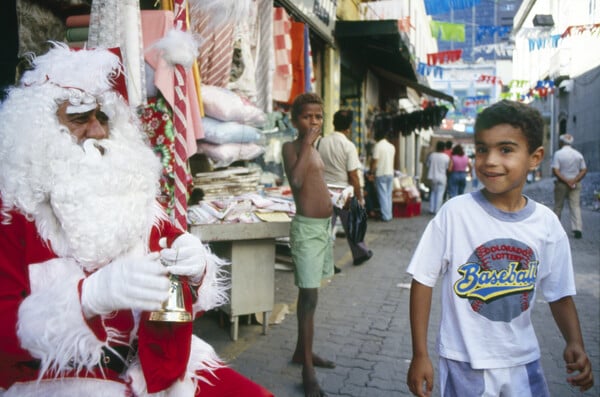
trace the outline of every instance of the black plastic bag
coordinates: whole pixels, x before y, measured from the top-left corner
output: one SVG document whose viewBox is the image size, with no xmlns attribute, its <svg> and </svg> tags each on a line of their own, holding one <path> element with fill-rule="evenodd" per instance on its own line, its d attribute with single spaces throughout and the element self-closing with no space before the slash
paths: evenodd
<svg viewBox="0 0 600 397">
<path fill-rule="evenodd" d="M 356 197 L 352 197 L 350 204 L 348 218 L 348 238 L 355 243 L 359 243 L 363 241 L 366 233 L 367 227 L 367 218 L 368 218 L 366 209 L 359 203 Z"/>
</svg>

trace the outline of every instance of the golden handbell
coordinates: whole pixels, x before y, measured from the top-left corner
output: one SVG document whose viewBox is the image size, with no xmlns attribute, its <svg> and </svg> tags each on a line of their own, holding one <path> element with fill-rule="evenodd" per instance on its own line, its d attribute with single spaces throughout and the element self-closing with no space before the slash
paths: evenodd
<svg viewBox="0 0 600 397">
<path fill-rule="evenodd" d="M 174 322 L 192 322 L 192 314 L 186 310 L 184 302 L 183 290 L 183 286 L 177 275 L 169 274 L 170 283 L 169 296 L 167 300 L 163 302 L 161 310 L 157 311 L 151 312 L 149 318 L 150 321 Z"/>
</svg>

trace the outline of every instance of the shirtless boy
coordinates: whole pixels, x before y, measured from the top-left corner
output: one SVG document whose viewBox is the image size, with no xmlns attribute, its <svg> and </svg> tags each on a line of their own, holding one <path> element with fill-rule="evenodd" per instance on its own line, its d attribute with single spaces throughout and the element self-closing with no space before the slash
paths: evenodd
<svg viewBox="0 0 600 397">
<path fill-rule="evenodd" d="M 316 378 L 314 367 L 334 368 L 335 364 L 316 355 L 312 352 L 314 331 L 314 315 L 318 299 L 318 290 L 322 279 L 333 276 L 334 270 L 332 242 L 330 233 L 332 212 L 333 208 L 328 189 L 323 176 L 324 164 L 313 145 L 316 139 L 320 136 L 323 122 L 323 101 L 318 95 L 311 93 L 304 93 L 295 98 L 291 110 L 291 120 L 299 135 L 294 141 L 285 143 L 282 149 L 286 175 L 292 190 L 296 208 L 296 214 L 291 222 L 290 239 L 292 256 L 295 266 L 295 283 L 299 289 L 297 306 L 298 338 L 292 361 L 303 365 L 302 373 L 303 385 L 306 397 L 320 397 L 325 395 Z"/>
</svg>

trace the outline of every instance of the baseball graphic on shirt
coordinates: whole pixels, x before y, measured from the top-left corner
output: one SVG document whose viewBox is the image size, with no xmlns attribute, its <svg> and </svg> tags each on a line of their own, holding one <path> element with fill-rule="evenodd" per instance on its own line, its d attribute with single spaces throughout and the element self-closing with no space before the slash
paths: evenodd
<svg viewBox="0 0 600 397">
<path fill-rule="evenodd" d="M 490 320 L 509 322 L 528 309 L 533 296 L 537 274 L 538 262 L 532 249 L 521 242 L 511 239 L 495 239 L 478 246 L 466 262 L 458 268 L 459 278 L 454 285 L 454 292 L 459 296 L 468 300 L 472 309 Z"/>
</svg>

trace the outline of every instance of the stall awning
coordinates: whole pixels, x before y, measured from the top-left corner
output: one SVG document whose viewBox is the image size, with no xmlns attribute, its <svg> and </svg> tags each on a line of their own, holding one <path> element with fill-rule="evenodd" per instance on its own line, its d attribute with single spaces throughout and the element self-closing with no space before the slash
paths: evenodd
<svg viewBox="0 0 600 397">
<path fill-rule="evenodd" d="M 410 58 L 410 51 L 399 28 L 397 20 L 376 20 L 374 21 L 336 21 L 335 30 L 335 36 L 342 52 L 346 54 L 352 54 L 351 58 L 376 72 L 383 78 L 402 85 L 410 87 L 421 93 L 453 102 L 453 98 L 447 94 L 437 91 L 418 83 L 416 73 Z"/>
<path fill-rule="evenodd" d="M 336 21 L 334 34 L 342 52 L 350 52 L 354 54 L 354 58 L 366 63 L 368 66 L 373 65 L 390 71 L 416 81 L 416 74 L 410 59 L 410 52 L 398 29 L 398 20 L 354 21 L 341 21 Z"/>
<path fill-rule="evenodd" d="M 404 77 L 381 68 L 376 66 L 372 67 L 372 68 L 375 73 L 388 80 L 400 84 L 404 85 L 411 88 L 420 93 L 428 95 L 433 97 L 442 99 L 451 102 L 454 106 L 454 99 L 452 96 L 440 91 L 435 90 L 427 86 L 411 80 Z"/>
</svg>

